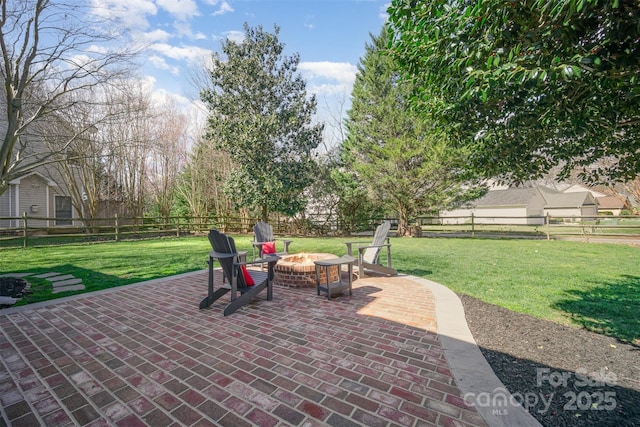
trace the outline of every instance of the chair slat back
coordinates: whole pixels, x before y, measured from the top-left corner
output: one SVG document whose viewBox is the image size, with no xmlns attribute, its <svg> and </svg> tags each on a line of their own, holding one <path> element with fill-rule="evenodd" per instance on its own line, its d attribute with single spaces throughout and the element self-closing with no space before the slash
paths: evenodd
<svg viewBox="0 0 640 427">
<path fill-rule="evenodd" d="M 381 248 L 381 246 L 385 244 L 386 239 L 391 227 L 390 221 L 385 221 L 377 227 L 374 236 L 371 246 L 377 246 L 375 247 L 367 248 L 363 255 L 363 260 L 368 263 L 373 264 L 377 263 Z"/>
<path fill-rule="evenodd" d="M 224 273 L 227 278 L 233 278 L 233 264 L 238 261 L 238 252 L 236 249 L 235 243 L 233 238 L 222 233 L 216 229 L 211 229 L 208 236 L 210 242 L 214 251 L 226 254 L 235 254 L 236 256 L 232 258 L 220 259 L 219 260 Z M 247 287 L 241 270 L 237 275 L 237 283 L 238 289 Z"/>
<path fill-rule="evenodd" d="M 271 225 L 260 220 L 254 227 L 255 241 L 258 242 L 270 242 L 274 241 L 273 228 Z"/>
</svg>

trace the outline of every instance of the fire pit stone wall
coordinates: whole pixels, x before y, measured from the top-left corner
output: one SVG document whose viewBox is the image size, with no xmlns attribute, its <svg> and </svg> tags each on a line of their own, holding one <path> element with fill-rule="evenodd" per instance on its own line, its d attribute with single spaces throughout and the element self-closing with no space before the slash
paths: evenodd
<svg viewBox="0 0 640 427">
<path fill-rule="evenodd" d="M 274 284 L 287 287 L 304 288 L 316 286 L 316 273 L 314 261 L 337 258 L 336 255 L 325 253 L 297 253 L 283 256 L 274 267 L 275 278 L 274 279 Z M 333 282 L 338 280 L 340 273 L 337 268 L 330 268 L 330 280 Z M 321 269 L 320 274 L 320 278 L 321 282 L 326 282 L 326 276 L 325 269 Z"/>
</svg>

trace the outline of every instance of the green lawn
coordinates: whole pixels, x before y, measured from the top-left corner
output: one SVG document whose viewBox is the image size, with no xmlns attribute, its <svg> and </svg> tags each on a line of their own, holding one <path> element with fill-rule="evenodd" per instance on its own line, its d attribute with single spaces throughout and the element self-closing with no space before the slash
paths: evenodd
<svg viewBox="0 0 640 427">
<path fill-rule="evenodd" d="M 447 286 L 456 292 L 466 294 L 509 309 L 568 325 L 581 326 L 625 340 L 640 343 L 640 277 L 639 246 L 556 241 L 422 238 L 393 238 L 392 243 L 393 266 L 402 272 L 432 280 Z M 88 292 L 206 268 L 207 253 L 211 249 L 205 236 L 191 238 L 148 240 L 20 249 L 0 250 L 0 274 L 19 272 L 41 273 L 51 271 L 70 274 L 83 279 Z M 296 238 L 289 249 L 293 252 L 314 251 L 344 255 L 346 238 Z M 23 302 L 36 302 L 66 295 L 70 293 L 53 295 L 46 281 L 31 280 L 35 293 Z M 250 236 L 236 237 L 238 249 L 250 250 Z"/>
</svg>

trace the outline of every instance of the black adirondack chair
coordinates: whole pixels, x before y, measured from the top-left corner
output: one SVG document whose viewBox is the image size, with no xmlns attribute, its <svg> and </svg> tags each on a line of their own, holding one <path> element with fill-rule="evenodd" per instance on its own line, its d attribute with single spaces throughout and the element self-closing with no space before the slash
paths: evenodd
<svg viewBox="0 0 640 427">
<path fill-rule="evenodd" d="M 231 300 L 222 313 L 226 316 L 231 314 L 248 303 L 263 290 L 267 289 L 267 300 L 271 301 L 273 297 L 272 283 L 274 275 L 273 268 L 280 257 L 272 256 L 250 262 L 241 261 L 232 237 L 226 235 L 215 229 L 211 229 L 208 236 L 213 249 L 209 254 L 208 295 L 201 301 L 199 309 L 206 308 L 228 292 L 231 292 Z M 255 284 L 249 287 L 245 280 L 242 266 L 253 264 L 264 264 L 268 265 L 267 272 L 248 269 L 246 270 Z M 217 260 L 220 264 L 224 277 L 228 278 L 228 284 L 223 280 L 221 286 L 214 290 L 214 264 Z"/>
<path fill-rule="evenodd" d="M 282 242 L 282 251 L 276 251 L 275 256 L 287 255 L 289 246 L 292 240 L 280 239 L 275 238 L 273 232 L 273 227 L 269 224 L 259 220 L 253 228 L 254 232 L 254 241 L 252 241 L 253 249 L 253 256 L 255 259 L 255 253 L 257 249 L 259 259 L 263 257 L 263 246 L 267 243 L 273 242 L 276 246 L 278 242 Z"/>
</svg>

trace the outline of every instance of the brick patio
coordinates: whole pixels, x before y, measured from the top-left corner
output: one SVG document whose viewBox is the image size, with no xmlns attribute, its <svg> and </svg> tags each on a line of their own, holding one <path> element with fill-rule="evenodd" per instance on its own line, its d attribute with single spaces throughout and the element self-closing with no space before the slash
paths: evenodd
<svg viewBox="0 0 640 427">
<path fill-rule="evenodd" d="M 198 272 L 32 306 L 0 310 L 0 399 L 3 409 L 1 425 L 26 426 L 284 426 L 482 426 L 487 424 L 474 408 L 466 406 L 444 355 L 436 326 L 434 297 L 426 286 L 403 277 L 371 277 L 354 281 L 353 297 L 343 296 L 330 300 L 316 294 L 315 289 L 274 287 L 274 301 L 265 301 L 266 294 L 226 319 L 220 312 L 228 300 L 226 296 L 208 309 L 198 311 L 198 304 L 207 292 L 206 272 Z"/>
</svg>

